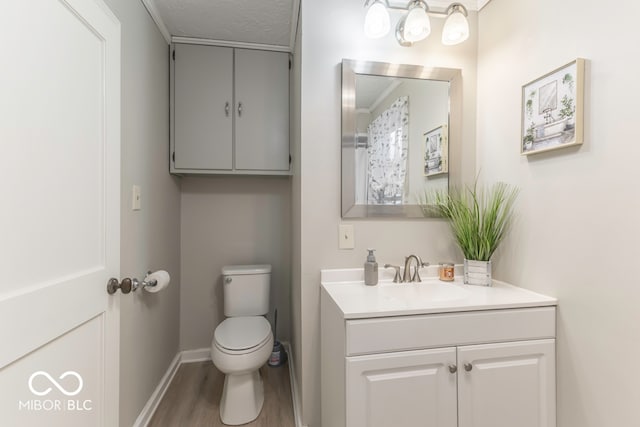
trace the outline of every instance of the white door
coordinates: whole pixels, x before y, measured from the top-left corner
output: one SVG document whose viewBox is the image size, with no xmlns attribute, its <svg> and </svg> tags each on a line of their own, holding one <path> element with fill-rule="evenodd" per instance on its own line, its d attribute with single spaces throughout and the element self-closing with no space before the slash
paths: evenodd
<svg viewBox="0 0 640 427">
<path fill-rule="evenodd" d="M 460 427 L 555 427 L 555 340 L 540 340 L 498 344 L 466 346 L 458 348 L 459 375 L 458 379 Z"/>
<path fill-rule="evenodd" d="M 457 427 L 456 388 L 456 348 L 443 348 L 441 349 L 410 351 L 366 356 L 348 357 L 346 363 L 346 418 L 348 427 Z"/>
<path fill-rule="evenodd" d="M 101 0 L 23 0 L 3 2 L 0 8 L 0 30 L 4 44 L 0 65 L 0 144 L 3 158 L 0 176 L 0 426 L 115 426 L 118 422 L 118 387 L 119 295 L 109 296 L 106 291 L 107 279 L 119 276 L 120 78 L 120 24 Z"/>
</svg>

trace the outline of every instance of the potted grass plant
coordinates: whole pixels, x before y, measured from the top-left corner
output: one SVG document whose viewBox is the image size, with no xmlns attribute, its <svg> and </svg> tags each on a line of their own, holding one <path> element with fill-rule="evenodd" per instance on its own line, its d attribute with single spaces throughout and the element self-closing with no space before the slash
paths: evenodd
<svg viewBox="0 0 640 427">
<path fill-rule="evenodd" d="M 454 236 L 464 256 L 464 282 L 467 284 L 491 286 L 491 257 L 505 236 L 508 230 L 514 214 L 513 208 L 518 192 L 517 188 L 501 182 L 479 190 L 477 180 L 473 187 L 436 192 L 421 198 L 420 203 L 424 212 L 437 213 L 448 220 Z"/>
</svg>

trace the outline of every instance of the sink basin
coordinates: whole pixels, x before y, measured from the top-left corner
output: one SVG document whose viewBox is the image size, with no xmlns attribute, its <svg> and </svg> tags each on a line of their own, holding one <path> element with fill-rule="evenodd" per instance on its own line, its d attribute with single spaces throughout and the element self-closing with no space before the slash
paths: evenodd
<svg viewBox="0 0 640 427">
<path fill-rule="evenodd" d="M 461 277 L 456 277 L 454 282 L 443 282 L 438 279 L 436 266 L 431 266 L 421 270 L 422 282 L 416 283 L 392 283 L 394 272 L 389 270 L 384 271 L 377 286 L 365 286 L 363 269 L 344 269 L 322 270 L 321 275 L 322 295 L 327 297 L 324 310 L 336 309 L 340 311 L 344 319 L 362 319 L 395 316 L 399 316 L 513 308 L 553 306 L 557 303 L 556 299 L 542 295 L 495 280 L 491 286 L 476 286 L 464 285 Z"/>
<path fill-rule="evenodd" d="M 391 300 L 397 300 L 410 301 L 418 299 L 435 302 L 440 301 L 449 301 L 467 298 L 468 291 L 459 285 L 432 281 L 424 281 L 415 283 L 396 283 L 382 282 L 377 285 L 379 294 L 383 298 Z"/>
</svg>

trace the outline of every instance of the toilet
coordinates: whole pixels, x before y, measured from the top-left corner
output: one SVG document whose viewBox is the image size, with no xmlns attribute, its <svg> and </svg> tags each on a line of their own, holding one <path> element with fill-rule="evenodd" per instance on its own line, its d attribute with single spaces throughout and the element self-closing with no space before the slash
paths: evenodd
<svg viewBox="0 0 640 427">
<path fill-rule="evenodd" d="M 226 319 L 216 327 L 211 348 L 212 363 L 225 375 L 223 391 L 220 403 L 220 418 L 223 423 L 229 425 L 238 425 L 250 422 L 257 418 L 262 408 L 264 400 L 264 390 L 259 370 L 268 360 L 272 352 L 274 341 L 271 325 L 264 316 L 269 310 L 269 298 L 271 265 L 235 265 L 222 267 L 223 278 L 224 312 Z"/>
</svg>

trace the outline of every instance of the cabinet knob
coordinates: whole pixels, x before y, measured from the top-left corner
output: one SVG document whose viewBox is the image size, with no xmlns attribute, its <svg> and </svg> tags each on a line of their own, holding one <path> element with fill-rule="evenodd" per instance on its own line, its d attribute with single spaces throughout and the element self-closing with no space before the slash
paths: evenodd
<svg viewBox="0 0 640 427">
<path fill-rule="evenodd" d="M 457 366 L 452 364 L 448 366 L 449 372 L 452 373 L 452 374 L 457 372 Z"/>
<path fill-rule="evenodd" d="M 464 366 L 465 371 L 470 372 L 473 368 L 472 364 L 470 363 L 465 363 Z"/>
<path fill-rule="evenodd" d="M 230 109 L 230 103 L 227 101 L 225 104 L 225 116 L 228 117 L 229 117 Z"/>
<path fill-rule="evenodd" d="M 243 110 L 242 104 L 240 101 L 238 104 L 238 116 L 241 117 L 242 113 L 242 108 Z"/>
</svg>

